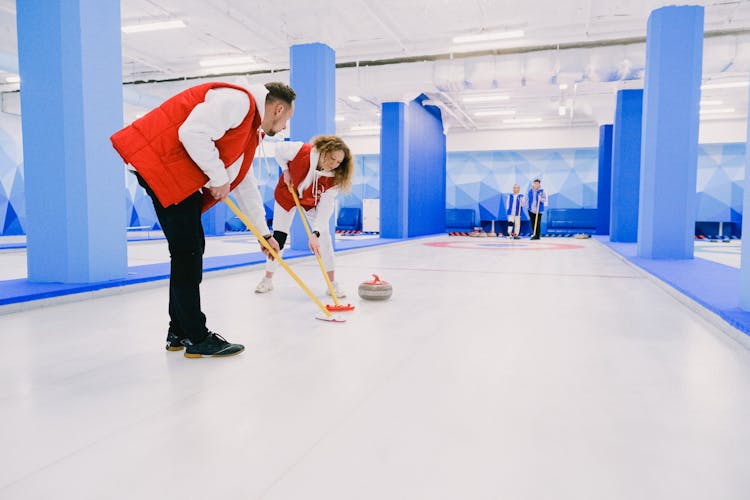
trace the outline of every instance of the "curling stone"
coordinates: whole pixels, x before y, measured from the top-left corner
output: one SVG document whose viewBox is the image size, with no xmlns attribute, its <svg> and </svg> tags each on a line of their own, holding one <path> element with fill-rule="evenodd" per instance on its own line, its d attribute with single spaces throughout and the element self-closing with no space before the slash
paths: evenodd
<svg viewBox="0 0 750 500">
<path fill-rule="evenodd" d="M 377 275 L 373 274 L 373 280 L 364 282 L 359 285 L 358 292 L 359 296 L 363 299 L 370 300 L 386 300 L 390 298 L 392 294 L 392 287 L 390 283 L 381 280 Z"/>
<path fill-rule="evenodd" d="M 575 239 L 587 239 L 591 238 L 591 235 L 586 233 L 579 233 L 574 236 Z"/>
</svg>

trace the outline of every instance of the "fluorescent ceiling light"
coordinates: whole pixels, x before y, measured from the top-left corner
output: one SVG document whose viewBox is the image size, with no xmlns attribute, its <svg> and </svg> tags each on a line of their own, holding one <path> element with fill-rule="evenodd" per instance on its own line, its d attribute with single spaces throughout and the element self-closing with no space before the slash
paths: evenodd
<svg viewBox="0 0 750 500">
<path fill-rule="evenodd" d="M 568 88 L 568 84 L 564 83 L 562 84 L 560 84 L 559 87 L 560 90 L 566 90 Z"/>
<path fill-rule="evenodd" d="M 505 95 L 489 95 L 485 96 L 467 96 L 462 98 L 463 103 L 478 103 L 500 101 L 509 100 L 511 96 Z"/>
<path fill-rule="evenodd" d="M 348 99 L 353 102 L 361 102 L 362 100 L 362 98 L 358 96 L 354 95 L 350 96 L 348 96 Z"/>
<path fill-rule="evenodd" d="M 730 88 L 734 88 L 747 87 L 750 83 L 750 82 L 746 81 L 736 82 L 714 83 L 708 83 L 701 86 L 701 89 L 715 89 Z"/>
<path fill-rule="evenodd" d="M 467 35 L 457 36 L 452 39 L 453 43 L 472 43 L 490 41 L 510 39 L 523 37 L 525 33 L 523 30 L 513 30 L 509 31 L 495 32 L 482 33 L 474 35 Z"/>
<path fill-rule="evenodd" d="M 735 108 L 709 108 L 711 109 L 700 110 L 701 115 L 702 114 L 713 113 L 731 113 L 735 112 Z"/>
<path fill-rule="evenodd" d="M 379 125 L 360 125 L 356 126 L 352 126 L 350 130 L 355 131 L 375 131 L 380 129 L 382 127 Z"/>
<path fill-rule="evenodd" d="M 708 105 L 719 105 L 723 104 L 723 101 L 719 100 L 701 100 L 700 103 L 701 106 Z"/>
<path fill-rule="evenodd" d="M 335 121 L 344 121 L 345 119 L 345 117 L 340 115 L 336 115 L 335 117 Z"/>
<path fill-rule="evenodd" d="M 511 110 L 505 109 L 507 110 L 495 110 L 477 111 L 472 114 L 477 117 L 490 116 L 507 116 L 516 114 L 516 110 Z"/>
<path fill-rule="evenodd" d="M 567 110 L 566 106 L 559 106 L 558 111 L 558 115 L 561 116 L 565 116 L 567 111 Z"/>
<path fill-rule="evenodd" d="M 511 124 L 530 123 L 534 123 L 543 122 L 542 118 L 513 118 L 511 119 L 507 119 L 503 120 L 503 123 Z"/>
<path fill-rule="evenodd" d="M 237 73 L 243 73 L 265 69 L 268 67 L 263 64 L 246 64 L 244 65 L 220 66 L 205 68 L 204 70 L 205 74 L 210 75 L 215 75 Z"/>
<path fill-rule="evenodd" d="M 173 20 L 160 22 L 139 24 L 124 26 L 120 29 L 125 33 L 133 33 L 164 30 L 183 28 L 186 27 L 185 23 L 181 20 Z"/>
<path fill-rule="evenodd" d="M 20 78 L 21 77 L 13 75 L 15 76 L 9 76 L 5 78 L 6 83 L 20 83 Z"/>
<path fill-rule="evenodd" d="M 485 51 L 492 50 L 496 50 L 500 48 L 503 42 L 497 41 L 492 41 L 488 42 L 484 42 L 471 44 L 454 44 L 449 47 L 449 51 L 452 53 L 465 53 Z M 512 40 L 506 43 L 514 43 Z"/>
<path fill-rule="evenodd" d="M 229 56 L 227 57 L 213 58 L 201 60 L 198 64 L 202 67 L 227 66 L 243 64 L 251 64 L 256 62 L 256 59 L 252 56 Z"/>
</svg>

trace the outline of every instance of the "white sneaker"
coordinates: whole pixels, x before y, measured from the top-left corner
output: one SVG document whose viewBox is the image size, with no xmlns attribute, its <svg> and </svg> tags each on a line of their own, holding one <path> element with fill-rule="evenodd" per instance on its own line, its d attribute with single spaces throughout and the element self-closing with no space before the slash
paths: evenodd
<svg viewBox="0 0 750 500">
<path fill-rule="evenodd" d="M 342 298 L 346 296 L 346 294 L 340 286 L 337 281 L 333 281 L 332 286 L 337 298 Z M 330 288 L 329 290 L 328 288 L 327 293 L 330 297 L 331 293 Z"/>
<path fill-rule="evenodd" d="M 273 290 L 273 283 L 271 278 L 264 277 L 261 281 L 257 286 L 254 293 L 267 293 Z"/>
</svg>

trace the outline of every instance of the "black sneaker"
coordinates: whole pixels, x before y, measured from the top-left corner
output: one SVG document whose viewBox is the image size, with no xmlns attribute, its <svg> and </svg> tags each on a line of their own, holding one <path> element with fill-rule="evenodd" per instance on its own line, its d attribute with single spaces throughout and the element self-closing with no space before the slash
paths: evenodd
<svg viewBox="0 0 750 500">
<path fill-rule="evenodd" d="M 169 330 L 167 334 L 166 343 L 166 351 L 179 351 L 185 348 L 182 343 L 184 339 L 171 330 Z"/>
<path fill-rule="evenodd" d="M 188 358 L 215 357 L 222 357 L 234 355 L 241 353 L 244 349 L 243 345 L 230 343 L 216 333 L 209 332 L 207 337 L 202 342 L 194 343 L 188 339 L 183 339 L 183 345 L 187 348 L 184 356 Z"/>
</svg>

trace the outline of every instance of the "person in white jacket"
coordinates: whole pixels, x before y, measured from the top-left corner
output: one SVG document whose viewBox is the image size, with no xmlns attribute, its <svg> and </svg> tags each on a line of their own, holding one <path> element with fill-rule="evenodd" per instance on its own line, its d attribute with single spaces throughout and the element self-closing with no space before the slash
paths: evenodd
<svg viewBox="0 0 750 500">
<path fill-rule="evenodd" d="M 282 175 L 277 184 L 274 194 L 275 202 L 272 226 L 274 231 L 273 236 L 282 249 L 287 238 L 292 221 L 297 210 L 293 197 L 288 188 L 291 181 L 296 191 L 302 207 L 310 223 L 312 235 L 308 242 L 311 251 L 320 255 L 337 297 L 344 297 L 345 293 L 335 278 L 332 238 L 329 221 L 333 214 L 336 196 L 341 192 L 350 190 L 354 167 L 351 152 L 342 139 L 336 136 L 318 136 L 309 143 L 295 142 L 287 142 L 279 143 L 276 148 L 275 157 L 282 169 Z M 258 293 L 266 293 L 273 290 L 272 278 L 277 264 L 268 258 L 266 265 L 265 275 L 254 291 Z"/>
</svg>

